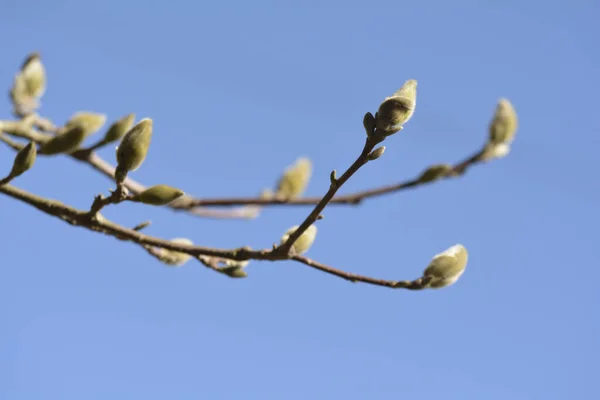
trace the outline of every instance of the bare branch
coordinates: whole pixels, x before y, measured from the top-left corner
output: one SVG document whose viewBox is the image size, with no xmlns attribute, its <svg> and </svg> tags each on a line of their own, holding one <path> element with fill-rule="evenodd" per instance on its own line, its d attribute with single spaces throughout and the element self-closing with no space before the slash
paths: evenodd
<svg viewBox="0 0 600 400">
<path fill-rule="evenodd" d="M 181 244 L 142 234 L 139 230 L 127 228 L 110 221 L 99 214 L 92 218 L 89 212 L 78 210 L 61 202 L 34 195 L 24 190 L 8 184 L 1 184 L 0 192 L 30 205 L 47 214 L 58 218 L 72 225 L 82 227 L 114 237 L 121 240 L 133 242 L 143 247 L 147 252 L 156 257 L 158 253 L 151 248 L 160 248 L 188 254 L 194 257 L 206 266 L 220 273 L 219 259 L 225 259 L 242 261 L 252 259 L 256 260 L 277 261 L 288 259 L 293 260 L 313 268 L 352 282 L 361 282 L 391 288 L 422 289 L 425 284 L 422 280 L 410 281 L 388 281 L 345 272 L 317 262 L 306 257 L 297 255 L 291 257 L 283 256 L 271 250 L 253 250 L 247 247 L 231 250 Z"/>
</svg>

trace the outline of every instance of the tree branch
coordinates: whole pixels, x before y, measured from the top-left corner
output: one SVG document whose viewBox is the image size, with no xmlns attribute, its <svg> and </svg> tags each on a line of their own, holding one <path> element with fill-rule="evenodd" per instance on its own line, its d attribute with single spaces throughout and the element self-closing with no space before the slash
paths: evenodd
<svg viewBox="0 0 600 400">
<path fill-rule="evenodd" d="M 133 242 L 143 247 L 153 256 L 159 255 L 151 249 L 155 247 L 191 255 L 204 265 L 219 272 L 218 259 L 225 259 L 241 261 L 250 260 L 279 261 L 288 259 L 293 260 L 313 268 L 352 282 L 361 282 L 373 285 L 391 288 L 402 288 L 414 290 L 423 289 L 427 283 L 422 278 L 414 281 L 389 281 L 346 272 L 317 262 L 309 258 L 300 255 L 290 256 L 284 256 L 272 250 L 253 250 L 247 247 L 232 250 L 181 244 L 143 234 L 137 230 L 124 227 L 108 220 L 99 214 L 92 218 L 89 212 L 78 210 L 59 201 L 43 198 L 9 184 L 0 184 L 0 193 L 1 193 L 30 205 L 47 214 L 60 219 L 72 225 L 83 227 L 89 230 L 106 234 L 121 240 Z"/>
</svg>

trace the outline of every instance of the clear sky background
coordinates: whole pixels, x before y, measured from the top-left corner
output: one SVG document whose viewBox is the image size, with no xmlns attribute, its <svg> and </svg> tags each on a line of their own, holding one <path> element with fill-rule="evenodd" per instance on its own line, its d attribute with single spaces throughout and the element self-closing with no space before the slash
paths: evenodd
<svg viewBox="0 0 600 400">
<path fill-rule="evenodd" d="M 41 113 L 61 124 L 76 110 L 104 111 L 111 121 L 131 112 L 154 119 L 154 137 L 147 161 L 131 176 L 147 184 L 167 183 L 197 196 L 254 195 L 273 184 L 283 169 L 301 155 L 314 160 L 314 175 L 306 195 L 323 195 L 331 169 L 344 170 L 358 154 L 365 139 L 361 119 L 410 77 L 419 80 L 417 111 L 405 130 L 386 141 L 386 155 L 365 167 L 341 190 L 345 193 L 411 178 L 431 163 L 456 161 L 478 149 L 486 139 L 488 125 L 499 97 L 509 97 L 520 116 L 520 127 L 509 157 L 470 170 L 465 177 L 369 201 L 358 207 L 328 207 L 309 257 L 340 268 L 388 279 L 416 279 L 434 254 L 462 242 L 471 254 L 466 273 L 454 286 L 436 291 L 409 292 L 348 283 L 293 262 L 251 262 L 247 280 L 230 280 L 191 262 L 178 269 L 169 269 L 135 246 L 68 225 L 5 196 L 0 197 L 0 399 L 441 399 L 597 399 L 600 346 L 598 243 L 600 184 L 598 180 L 600 57 L 598 49 L 600 6 L 594 1 L 306 1 L 160 2 L 3 0 L 0 12 L 0 80 L 5 91 L 27 53 L 40 50 L 50 78 Z M 154 222 L 147 232 L 164 238 L 189 237 L 197 244 L 228 248 L 246 245 L 268 247 L 310 211 L 308 207 L 269 208 L 253 221 L 219 221 L 197 218 L 155 207 L 127 204 L 107 209 L 104 215 L 130 227 L 149 218 Z M 112 183 L 92 170 L 65 157 L 39 158 L 34 169 L 14 182 L 19 187 L 87 209 L 98 192 L 107 193 Z M 14 152 L 0 145 L 0 168 L 8 172 Z M 1 96 L 0 118 L 11 119 L 7 96 Z M 114 162 L 114 147 L 101 150 L 101 155 Z"/>
</svg>

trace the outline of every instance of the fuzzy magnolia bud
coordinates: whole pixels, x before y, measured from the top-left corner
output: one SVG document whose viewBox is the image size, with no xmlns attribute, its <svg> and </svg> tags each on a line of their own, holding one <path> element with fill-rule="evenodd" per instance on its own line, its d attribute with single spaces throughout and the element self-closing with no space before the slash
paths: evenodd
<svg viewBox="0 0 600 400">
<path fill-rule="evenodd" d="M 219 271 L 227 275 L 232 278 L 244 278 L 248 276 L 247 272 L 245 271 L 243 267 L 237 266 L 227 266 L 219 269 Z"/>
<path fill-rule="evenodd" d="M 38 52 L 34 52 L 29 55 L 23 63 L 21 67 L 20 73 L 16 79 L 21 81 L 15 85 L 22 91 L 21 95 L 23 95 L 34 98 L 38 98 L 42 97 L 46 89 L 46 73 L 45 68 L 42 63 Z"/>
<path fill-rule="evenodd" d="M 132 127 L 135 120 L 135 114 L 131 113 L 114 122 L 109 128 L 106 133 L 103 139 L 103 143 L 110 143 L 121 139 Z"/>
<path fill-rule="evenodd" d="M 71 125 L 80 124 L 84 127 L 86 132 L 86 137 L 98 131 L 105 123 L 107 118 L 105 114 L 103 114 L 85 111 L 81 111 L 73 114 L 64 127 L 68 129 Z"/>
<path fill-rule="evenodd" d="M 156 185 L 134 196 L 132 200 L 146 204 L 159 206 L 161 205 L 165 205 L 184 195 L 184 192 L 179 189 L 174 188 L 166 185 Z"/>
<path fill-rule="evenodd" d="M 162 250 L 159 255 L 159 260 L 168 265 L 173 267 L 177 267 L 181 266 L 191 259 L 190 255 L 186 253 L 178 252 L 165 249 L 160 249 Z M 190 239 L 184 238 L 175 238 L 170 240 L 173 243 L 188 245 L 193 245 L 193 243 Z"/>
<path fill-rule="evenodd" d="M 505 144 L 510 145 L 514 139 L 518 126 L 518 120 L 515 109 L 508 99 L 501 98 L 498 102 L 495 112 L 489 127 L 489 143 L 494 144 Z"/>
<path fill-rule="evenodd" d="M 310 180 L 312 173 L 312 162 L 307 158 L 299 158 L 294 164 L 286 168 L 282 176 L 278 182 L 276 191 L 278 195 L 287 198 L 293 198 L 302 194 L 306 188 Z"/>
<path fill-rule="evenodd" d="M 14 178 L 21 175 L 28 170 L 31 169 L 35 162 L 37 154 L 37 149 L 34 143 L 30 142 L 18 152 L 14 159 L 13 166 L 9 175 L 10 177 Z"/>
<path fill-rule="evenodd" d="M 369 112 L 368 112 L 364 115 L 363 120 L 363 125 L 367 134 L 369 138 L 374 132 L 376 125 L 376 121 L 374 116 Z"/>
<path fill-rule="evenodd" d="M 482 160 L 489 161 L 494 159 L 498 159 L 502 158 L 506 156 L 510 153 L 510 145 L 505 143 L 494 144 L 489 142 L 485 147 L 481 156 Z"/>
<path fill-rule="evenodd" d="M 376 128 L 381 135 L 386 136 L 396 133 L 402 129 L 403 124 L 409 121 L 413 114 L 416 106 L 416 97 L 417 81 L 413 79 L 405 82 L 401 88 L 390 97 L 386 98 L 381 104 L 376 115 Z"/>
<path fill-rule="evenodd" d="M 146 158 L 150 144 L 152 136 L 153 120 L 148 118 L 144 118 L 135 125 L 126 133 L 117 149 L 116 156 L 119 170 L 129 172 L 137 170 Z"/>
<path fill-rule="evenodd" d="M 40 154 L 51 155 L 62 153 L 70 153 L 76 150 L 86 137 L 86 130 L 84 126 L 80 124 L 73 124 L 62 133 L 57 135 L 42 145 L 39 151 Z"/>
<path fill-rule="evenodd" d="M 292 246 L 296 254 L 301 255 L 308 251 L 314 242 L 316 237 L 317 232 L 317 228 L 315 225 L 311 225 L 304 231 L 300 237 L 296 240 Z M 285 243 L 288 239 L 299 227 L 299 224 L 288 229 L 284 234 L 281 239 L 281 244 Z"/>
<path fill-rule="evenodd" d="M 465 247 L 461 244 L 457 244 L 434 256 L 430 263 L 423 273 L 423 277 L 431 280 L 428 286 L 432 288 L 442 288 L 453 284 L 461 277 L 466 267 L 468 259 L 468 253 Z"/>
<path fill-rule="evenodd" d="M 421 175 L 418 180 L 422 183 L 432 182 L 445 176 L 452 171 L 452 166 L 448 164 L 435 164 L 426 169 Z"/>
<path fill-rule="evenodd" d="M 375 160 L 382 156 L 386 148 L 385 146 L 382 146 L 372 151 L 367 157 L 368 160 L 371 161 Z"/>
</svg>

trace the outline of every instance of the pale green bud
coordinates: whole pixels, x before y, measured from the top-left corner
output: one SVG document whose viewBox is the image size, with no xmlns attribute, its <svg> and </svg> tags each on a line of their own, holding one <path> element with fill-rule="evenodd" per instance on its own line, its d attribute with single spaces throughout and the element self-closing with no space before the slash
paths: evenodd
<svg viewBox="0 0 600 400">
<path fill-rule="evenodd" d="M 484 148 L 481 154 L 481 160 L 487 162 L 495 159 L 499 159 L 507 156 L 510 152 L 510 144 L 504 143 L 500 143 L 496 144 L 488 142 Z"/>
<path fill-rule="evenodd" d="M 243 267 L 235 266 L 226 266 L 228 267 L 223 267 L 219 269 L 219 271 L 233 278 L 246 278 L 248 275 L 246 271 L 245 271 Z"/>
<path fill-rule="evenodd" d="M 287 198 L 293 198 L 301 195 L 305 190 L 309 182 L 312 175 L 312 162 L 307 158 L 299 158 L 294 164 L 287 167 L 282 176 L 278 182 L 276 191 L 277 195 Z"/>
<path fill-rule="evenodd" d="M 179 189 L 174 188 L 166 185 L 158 185 L 151 187 L 133 197 L 132 200 L 146 204 L 159 206 L 167 204 L 184 195 L 185 193 Z"/>
<path fill-rule="evenodd" d="M 418 180 L 423 183 L 431 182 L 441 178 L 449 174 L 452 170 L 452 166 L 448 164 L 436 164 L 427 168 L 421 175 Z"/>
<path fill-rule="evenodd" d="M 62 153 L 70 153 L 76 150 L 86 137 L 86 130 L 84 126 L 80 124 L 73 124 L 62 133 L 55 136 L 53 138 L 41 145 L 39 152 L 40 154 L 51 155 Z"/>
<path fill-rule="evenodd" d="M 376 127 L 376 121 L 374 116 L 369 112 L 368 112 L 364 115 L 363 120 L 363 125 L 367 134 L 368 138 L 369 137 L 373 134 Z"/>
<path fill-rule="evenodd" d="M 46 72 L 41 60 L 38 52 L 30 53 L 22 65 L 20 75 L 22 82 L 20 82 L 20 90 L 22 90 L 24 95 L 34 98 L 38 98 L 42 97 L 46 89 Z"/>
<path fill-rule="evenodd" d="M 31 169 L 35 162 L 37 154 L 37 150 L 36 146 L 34 142 L 30 142 L 19 151 L 15 157 L 11 171 L 9 176 L 13 178 L 19 176 L 28 170 Z"/>
<path fill-rule="evenodd" d="M 494 115 L 489 127 L 489 142 L 492 144 L 506 144 L 510 145 L 514 139 L 518 126 L 518 120 L 516 112 L 509 100 L 502 98 L 498 102 Z"/>
<path fill-rule="evenodd" d="M 461 244 L 457 244 L 434 256 L 430 263 L 423 273 L 423 278 L 430 278 L 431 282 L 428 286 L 432 288 L 441 288 L 451 285 L 457 281 L 465 271 L 468 259 L 468 253 L 465 247 Z"/>
<path fill-rule="evenodd" d="M 80 111 L 75 113 L 74 113 L 64 126 L 68 129 L 71 126 L 75 124 L 80 124 L 84 126 L 86 133 L 86 137 L 98 131 L 105 123 L 107 118 L 105 114 L 96 113 L 87 111 Z"/>
<path fill-rule="evenodd" d="M 381 135 L 386 136 L 396 133 L 401 130 L 403 125 L 410 120 L 414 112 L 416 105 L 416 97 L 417 81 L 413 79 L 406 81 L 400 89 L 391 96 L 387 98 L 381 103 L 375 117 L 377 130 Z"/>
<path fill-rule="evenodd" d="M 372 151 L 367 157 L 368 160 L 371 161 L 375 160 L 382 156 L 386 148 L 385 146 L 382 146 Z"/>
<path fill-rule="evenodd" d="M 178 252 L 165 249 L 161 249 L 159 256 L 158 255 L 159 260 L 172 267 L 177 267 L 181 266 L 190 260 L 192 256 L 186 253 Z M 170 240 L 171 242 L 179 244 L 189 245 L 193 245 L 193 243 L 190 239 L 184 238 L 175 238 Z"/>
<path fill-rule="evenodd" d="M 132 127 L 134 123 L 135 119 L 135 114 L 131 113 L 123 117 L 116 121 L 110 126 L 105 135 L 102 141 L 105 143 L 110 143 L 121 139 Z"/>
<path fill-rule="evenodd" d="M 292 246 L 296 254 L 301 255 L 308 251 L 316 239 L 317 229 L 316 225 L 310 225 L 294 243 Z M 281 244 L 285 243 L 288 239 L 299 227 L 299 224 L 288 229 L 284 234 L 281 239 Z"/>
<path fill-rule="evenodd" d="M 126 133 L 117 149 L 116 156 L 118 164 L 118 169 L 128 172 L 134 171 L 140 167 L 147 155 L 152 136 L 153 121 L 149 118 L 144 118 L 135 125 Z"/>
</svg>

